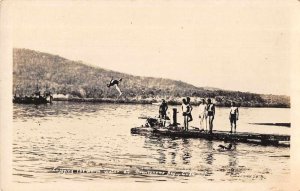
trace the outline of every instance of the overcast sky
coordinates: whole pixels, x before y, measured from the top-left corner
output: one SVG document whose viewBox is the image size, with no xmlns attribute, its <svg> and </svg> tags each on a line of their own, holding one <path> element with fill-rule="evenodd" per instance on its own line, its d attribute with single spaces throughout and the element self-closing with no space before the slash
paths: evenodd
<svg viewBox="0 0 300 191">
<path fill-rule="evenodd" d="M 109 69 L 136 75 L 145 76 L 162 77 L 184 81 L 200 87 L 206 86 L 232 90 L 289 95 L 290 49 L 290 9 L 284 0 L 244 1 L 225 1 L 221 0 L 211 1 L 151 1 L 134 1 L 54 1 L 50 2 L 24 1 L 16 2 L 12 9 L 14 13 L 12 18 L 13 24 L 13 46 L 19 48 L 26 48 L 59 55 L 72 60 L 80 60 L 89 64 Z"/>
</svg>

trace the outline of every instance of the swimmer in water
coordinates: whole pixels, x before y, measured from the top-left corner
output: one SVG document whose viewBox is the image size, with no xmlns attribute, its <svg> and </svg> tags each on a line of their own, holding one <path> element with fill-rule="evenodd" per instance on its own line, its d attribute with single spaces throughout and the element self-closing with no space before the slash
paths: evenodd
<svg viewBox="0 0 300 191">
<path fill-rule="evenodd" d="M 107 85 L 108 88 L 112 87 L 110 86 L 115 86 L 120 95 L 119 96 L 123 95 L 122 94 L 122 93 L 118 85 L 119 85 L 119 84 L 122 80 L 122 78 L 118 79 L 120 80 L 111 79 L 110 83 L 108 84 Z"/>
<path fill-rule="evenodd" d="M 229 146 L 220 145 L 218 146 L 220 149 L 227 150 L 231 150 L 232 148 L 232 144 L 227 145 Z"/>
</svg>

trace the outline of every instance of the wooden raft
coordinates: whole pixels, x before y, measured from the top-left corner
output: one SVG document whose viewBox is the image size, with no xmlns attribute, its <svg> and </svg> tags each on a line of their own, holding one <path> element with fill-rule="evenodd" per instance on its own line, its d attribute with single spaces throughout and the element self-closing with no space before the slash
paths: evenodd
<svg viewBox="0 0 300 191">
<path fill-rule="evenodd" d="M 282 146 L 289 146 L 290 137 L 289 135 L 271 134 L 265 134 L 245 132 L 230 133 L 227 131 L 215 131 L 211 134 L 205 131 L 193 130 L 186 131 L 180 130 L 172 130 L 165 128 L 159 128 L 141 127 L 131 128 L 131 134 L 141 134 L 141 135 L 150 133 L 157 136 L 165 136 L 177 138 L 201 138 L 209 140 L 214 140 L 229 141 L 249 143 L 253 143 L 265 145 Z"/>
</svg>

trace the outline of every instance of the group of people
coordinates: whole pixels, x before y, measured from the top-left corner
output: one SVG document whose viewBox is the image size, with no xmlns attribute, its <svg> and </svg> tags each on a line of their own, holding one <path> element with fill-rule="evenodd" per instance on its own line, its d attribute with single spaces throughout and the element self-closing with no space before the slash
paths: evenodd
<svg viewBox="0 0 300 191">
<path fill-rule="evenodd" d="M 204 125 L 206 130 L 207 130 L 207 125 L 208 127 L 209 133 L 212 133 L 213 127 L 213 123 L 215 116 L 215 105 L 213 104 L 211 99 L 210 98 L 206 101 L 205 99 L 201 99 L 199 106 L 199 108 L 200 129 L 204 129 Z M 182 103 L 181 107 L 182 113 L 184 120 L 184 131 L 188 131 L 189 126 L 189 122 L 193 121 L 192 113 L 193 107 L 192 108 L 190 97 L 189 97 L 182 99 Z M 229 114 L 229 118 L 231 127 L 231 129 L 230 133 L 235 132 L 236 132 L 236 129 L 237 121 L 239 117 L 239 112 L 238 108 L 235 103 L 236 102 L 231 102 L 231 106 Z M 163 122 L 164 127 L 167 116 L 167 114 L 168 106 L 165 100 L 163 99 L 161 105 L 160 103 L 159 112 L 159 118 L 164 121 Z"/>
<path fill-rule="evenodd" d="M 206 103 L 205 99 L 201 99 L 199 107 L 200 128 L 204 130 L 204 123 L 207 131 L 207 123 L 208 121 L 209 133 L 212 133 L 213 127 L 213 123 L 215 116 L 215 105 L 213 104 L 211 99 L 209 98 Z M 187 97 L 182 100 L 181 110 L 182 108 L 182 114 L 184 118 L 184 130 L 188 132 L 189 122 L 193 121 L 192 113 L 193 107 L 192 108 L 190 97 Z M 229 118 L 231 126 L 231 131 L 229 132 L 236 132 L 236 123 L 238 119 L 239 115 L 238 106 L 237 108 L 234 102 L 232 102 L 231 105 L 229 116 Z M 168 106 L 165 100 L 163 99 L 161 105 L 160 103 L 159 112 L 159 117 L 162 122 L 164 127 L 166 122 L 167 118 L 167 115 Z M 120 90 L 119 85 L 122 80 L 122 78 L 121 78 L 117 80 L 112 78 L 108 84 L 107 85 L 108 88 L 115 86 L 116 89 L 119 93 L 119 98 L 122 94 L 122 91 Z"/>
<path fill-rule="evenodd" d="M 205 99 L 201 99 L 199 106 L 199 110 L 200 126 L 201 129 L 204 129 L 204 122 L 207 130 L 207 118 L 208 120 L 209 132 L 212 133 L 214 116 L 215 116 L 215 106 L 210 99 L 208 99 L 206 104 Z M 193 120 L 192 115 L 192 111 L 193 109 L 190 103 L 190 99 L 188 96 L 185 100 L 185 97 L 182 101 L 182 109 L 184 120 L 184 130 L 186 130 L 187 131 L 189 126 L 189 122 Z"/>
</svg>

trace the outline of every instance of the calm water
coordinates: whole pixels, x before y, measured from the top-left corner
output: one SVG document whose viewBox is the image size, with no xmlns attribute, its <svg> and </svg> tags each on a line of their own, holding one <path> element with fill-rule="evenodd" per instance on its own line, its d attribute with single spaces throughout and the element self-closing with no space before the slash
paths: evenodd
<svg viewBox="0 0 300 191">
<path fill-rule="evenodd" d="M 157 114 L 158 106 L 152 105 L 130 105 L 56 102 L 52 105 L 14 105 L 13 173 L 15 182 L 34 182 L 105 181 L 150 182 L 162 181 L 191 182 L 225 181 L 230 182 L 243 182 L 282 181 L 289 178 L 290 168 L 289 148 L 268 147 L 241 143 L 234 145 L 234 150 L 224 152 L 217 150 L 219 144 L 225 144 L 221 142 L 196 139 L 183 139 L 161 138 L 150 136 L 130 135 L 130 129 L 145 123 L 143 119 L 137 119 L 142 115 L 153 116 Z M 290 122 L 289 115 L 290 109 L 260 108 L 240 108 L 240 119 L 238 123 L 238 131 L 289 134 L 290 128 L 274 126 L 251 125 L 248 123 L 271 122 Z M 228 108 L 217 108 L 214 129 L 223 130 L 229 130 Z M 194 108 L 192 127 L 198 125 L 196 114 L 197 108 Z M 183 120 L 179 118 L 179 123 Z"/>
</svg>

